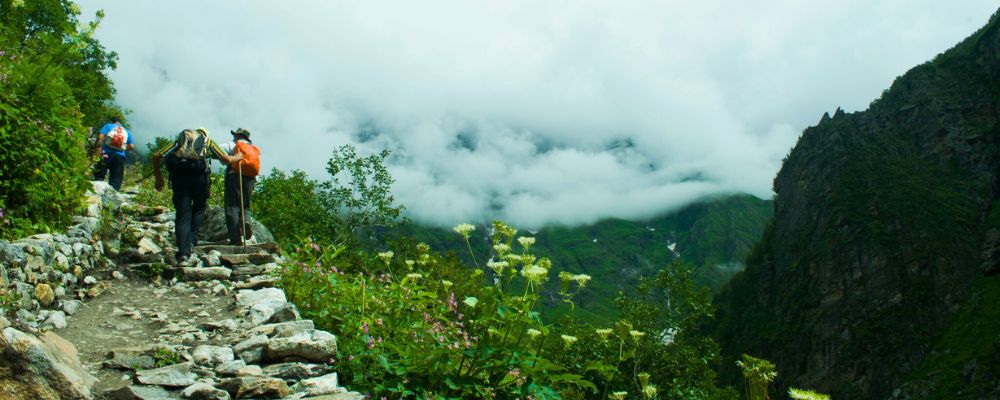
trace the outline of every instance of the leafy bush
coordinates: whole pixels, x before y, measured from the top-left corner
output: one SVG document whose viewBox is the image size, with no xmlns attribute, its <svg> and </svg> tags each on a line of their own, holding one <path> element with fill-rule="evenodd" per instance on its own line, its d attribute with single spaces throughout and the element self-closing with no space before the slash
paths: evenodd
<svg viewBox="0 0 1000 400">
<path fill-rule="evenodd" d="M 289 174 L 274 168 L 270 175 L 259 178 L 252 202 L 255 217 L 267 226 L 284 246 L 292 246 L 308 236 L 321 243 L 349 244 L 353 246 L 369 245 L 373 243 L 373 232 L 380 228 L 393 226 L 399 222 L 402 206 L 395 205 L 390 189 L 393 180 L 382 162 L 390 155 L 388 151 L 365 156 L 359 154 L 352 145 L 344 145 L 334 151 L 328 163 L 327 170 L 332 180 L 324 182 L 312 180 L 302 171 L 294 170 Z"/>
<path fill-rule="evenodd" d="M 255 217 L 268 228 L 286 248 L 307 237 L 321 238 L 325 241 L 338 242 L 338 221 L 325 207 L 320 198 L 320 183 L 310 179 L 301 171 L 295 170 L 288 174 L 274 168 L 269 175 L 260 177 L 252 199 L 252 207 Z"/>
</svg>

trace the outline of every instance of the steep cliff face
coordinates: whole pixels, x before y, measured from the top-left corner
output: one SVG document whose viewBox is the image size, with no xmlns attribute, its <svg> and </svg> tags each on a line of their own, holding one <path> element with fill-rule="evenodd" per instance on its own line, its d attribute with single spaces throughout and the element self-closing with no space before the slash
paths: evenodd
<svg viewBox="0 0 1000 400">
<path fill-rule="evenodd" d="M 997 357 L 1000 329 L 995 323 L 976 324 L 986 343 L 949 362 L 960 363 L 962 388 L 949 389 L 948 366 L 927 366 L 942 354 L 956 354 L 965 344 L 949 343 L 946 333 L 952 325 L 990 317 L 1000 304 L 985 304 L 984 296 L 1000 277 L 984 273 L 982 256 L 990 230 L 999 227 L 996 208 L 1000 175 L 1000 23 L 996 14 L 986 27 L 930 62 L 911 69 L 864 112 L 825 114 L 817 126 L 806 129 L 775 179 L 775 219 L 749 257 L 747 270 L 736 277 L 720 295 L 717 333 L 724 349 L 726 374 L 735 380 L 736 374 L 730 365 L 743 352 L 773 360 L 779 367 L 779 386 L 805 386 L 832 393 L 835 398 L 885 398 L 906 395 L 916 381 L 925 394 L 943 390 L 1000 391 L 997 387 L 976 389 L 978 382 L 994 374 L 984 361 Z"/>
</svg>

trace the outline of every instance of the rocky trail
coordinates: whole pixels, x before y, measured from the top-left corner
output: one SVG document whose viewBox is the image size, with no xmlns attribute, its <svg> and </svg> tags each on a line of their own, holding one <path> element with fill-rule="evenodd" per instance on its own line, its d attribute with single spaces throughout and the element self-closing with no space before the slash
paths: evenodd
<svg viewBox="0 0 1000 400">
<path fill-rule="evenodd" d="M 267 241 L 246 246 L 208 245 L 196 247 L 197 262 L 190 268 L 175 268 L 166 266 L 171 250 L 172 213 L 162 210 L 144 210 L 124 224 L 123 236 L 135 239 L 136 246 L 115 248 L 94 237 L 99 210 L 93 208 L 65 235 L 38 235 L 11 243 L 0 242 L 1 286 L 8 312 L 15 310 L 13 322 L 1 317 L 0 399 L 290 399 L 343 400 L 364 398 L 338 385 L 335 336 L 315 328 L 312 321 L 301 319 L 294 305 L 287 301 L 283 291 L 275 286 L 281 257 L 275 244 Z M 130 198 L 96 184 L 91 206 L 126 207 Z M 255 228 L 255 237 L 266 237 L 270 235 Z M 210 222 L 206 229 L 211 239 L 213 229 Z"/>
</svg>

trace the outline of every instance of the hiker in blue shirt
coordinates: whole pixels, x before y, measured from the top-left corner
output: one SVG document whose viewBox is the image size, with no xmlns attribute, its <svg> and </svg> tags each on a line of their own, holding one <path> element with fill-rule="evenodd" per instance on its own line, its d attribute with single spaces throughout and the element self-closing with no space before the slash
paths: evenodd
<svg viewBox="0 0 1000 400">
<path fill-rule="evenodd" d="M 118 116 L 112 116 L 109 123 L 100 128 L 97 142 L 101 144 L 100 153 L 101 158 L 96 167 L 93 180 L 98 181 L 104 181 L 106 175 L 110 172 L 109 183 L 115 190 L 120 190 L 124 177 L 124 172 L 126 161 L 126 151 L 134 149 L 134 139 L 132 134 L 123 127 Z"/>
</svg>

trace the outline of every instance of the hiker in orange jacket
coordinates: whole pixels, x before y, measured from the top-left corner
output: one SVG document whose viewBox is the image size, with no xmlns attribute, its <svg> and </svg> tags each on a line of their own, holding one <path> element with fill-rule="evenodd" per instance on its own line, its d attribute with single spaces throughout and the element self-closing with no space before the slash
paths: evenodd
<svg viewBox="0 0 1000 400">
<path fill-rule="evenodd" d="M 252 172 L 245 170 L 248 166 L 230 163 L 225 174 L 224 208 L 229 237 L 229 244 L 234 245 L 240 245 L 244 239 L 248 239 L 253 235 L 249 222 L 251 197 L 256 180 L 256 171 Z M 253 146 L 250 136 L 250 131 L 241 128 L 231 131 L 233 141 L 219 146 L 229 155 L 241 154 L 239 148 L 239 143 L 244 143 Z"/>
</svg>

